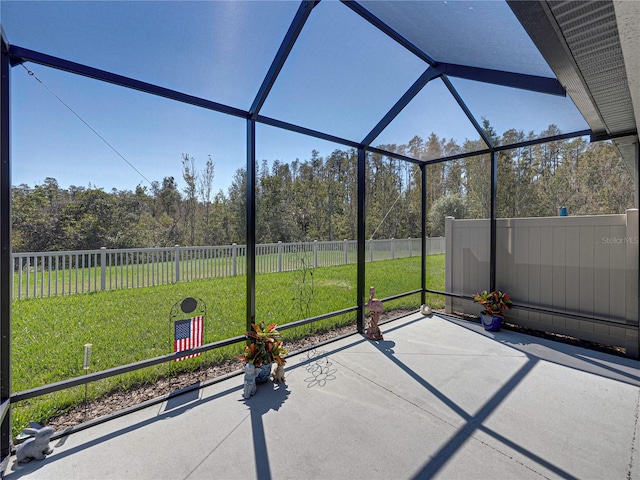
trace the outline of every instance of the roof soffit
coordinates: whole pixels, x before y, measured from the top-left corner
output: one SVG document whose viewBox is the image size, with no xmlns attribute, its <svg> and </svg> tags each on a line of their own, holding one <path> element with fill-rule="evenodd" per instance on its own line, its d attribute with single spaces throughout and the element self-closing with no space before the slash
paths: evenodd
<svg viewBox="0 0 640 480">
<path fill-rule="evenodd" d="M 620 43 L 624 60 L 636 124 L 636 129 L 640 121 L 640 57 L 638 53 L 640 50 L 640 20 L 640 2 L 634 2 L 617 0 L 613 2 L 618 28 Z"/>
<path fill-rule="evenodd" d="M 520 1 L 508 0 L 508 4 L 531 38 L 587 122 L 594 133 L 607 133 L 606 124 L 597 107 L 596 103 L 567 43 L 546 1 Z"/>
</svg>

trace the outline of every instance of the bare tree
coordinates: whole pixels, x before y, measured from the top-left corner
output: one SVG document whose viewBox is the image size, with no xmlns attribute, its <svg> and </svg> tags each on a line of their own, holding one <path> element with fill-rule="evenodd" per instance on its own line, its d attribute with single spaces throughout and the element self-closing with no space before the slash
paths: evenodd
<svg viewBox="0 0 640 480">
<path fill-rule="evenodd" d="M 195 158 L 191 157 L 187 154 L 182 154 L 183 178 L 186 183 L 186 187 L 183 190 L 186 196 L 186 213 L 185 217 L 190 233 L 190 244 L 194 246 L 195 242 L 196 209 L 197 207 L 197 185 L 199 176 L 195 167 Z"/>
<path fill-rule="evenodd" d="M 212 187 L 214 175 L 214 164 L 209 154 L 205 167 L 199 179 L 198 192 L 201 200 L 204 205 L 204 241 L 208 246 L 211 242 L 210 221 L 211 201 Z"/>
</svg>

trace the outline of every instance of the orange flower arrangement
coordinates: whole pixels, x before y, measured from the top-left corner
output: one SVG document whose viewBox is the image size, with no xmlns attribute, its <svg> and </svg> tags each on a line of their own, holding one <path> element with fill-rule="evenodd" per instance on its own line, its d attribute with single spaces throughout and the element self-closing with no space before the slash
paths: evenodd
<svg viewBox="0 0 640 480">
<path fill-rule="evenodd" d="M 258 325 L 252 323 L 253 331 L 249 331 L 245 332 L 245 337 L 249 340 L 249 344 L 245 345 L 243 354 L 237 357 L 245 363 L 251 363 L 255 366 L 258 367 L 275 362 L 283 366 L 285 361 L 282 356 L 287 354 L 287 350 L 282 345 L 281 334 L 276 330 L 277 324 L 274 323 L 270 324 L 265 328 L 263 321 Z"/>
</svg>

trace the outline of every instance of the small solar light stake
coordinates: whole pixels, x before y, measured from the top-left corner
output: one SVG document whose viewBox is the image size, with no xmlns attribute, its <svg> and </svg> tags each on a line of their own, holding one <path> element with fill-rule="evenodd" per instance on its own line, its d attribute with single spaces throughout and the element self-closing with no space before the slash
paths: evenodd
<svg viewBox="0 0 640 480">
<path fill-rule="evenodd" d="M 90 367 L 90 362 L 91 350 L 92 344 L 85 344 L 84 347 L 83 368 L 87 374 Z M 85 418 L 86 416 L 87 397 L 88 389 L 88 383 L 85 383 L 84 401 L 85 407 Z"/>
<path fill-rule="evenodd" d="M 92 344 L 85 344 L 84 347 L 84 351 L 83 368 L 85 371 L 90 369 L 90 362 L 91 350 Z"/>
</svg>

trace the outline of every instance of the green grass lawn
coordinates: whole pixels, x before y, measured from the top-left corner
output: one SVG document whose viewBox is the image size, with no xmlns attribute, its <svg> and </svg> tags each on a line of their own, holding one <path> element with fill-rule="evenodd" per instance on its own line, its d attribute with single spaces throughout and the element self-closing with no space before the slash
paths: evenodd
<svg viewBox="0 0 640 480">
<path fill-rule="evenodd" d="M 170 310 L 175 303 L 189 296 L 201 298 L 207 306 L 204 339 L 205 344 L 241 335 L 245 329 L 246 276 L 203 280 L 144 288 L 108 291 L 59 297 L 16 300 L 12 305 L 12 388 L 15 392 L 82 375 L 84 344 L 92 343 L 91 372 L 97 371 L 171 353 L 173 344 Z M 256 275 L 256 308 L 257 320 L 283 325 L 300 319 L 356 306 L 356 265 L 313 268 L 304 283 L 307 292 L 313 279 L 313 294 L 303 310 L 300 305 L 300 272 L 290 272 Z M 242 346 L 238 345 L 207 352 L 199 357 L 181 362 L 170 362 L 92 383 L 87 388 L 88 399 L 92 400 L 116 389 L 125 389 L 133 385 L 153 382 L 160 378 L 235 356 Z M 383 298 L 420 288 L 420 257 L 367 263 L 366 268 L 366 283 L 376 287 L 376 297 Z M 14 435 L 30 421 L 45 423 L 48 418 L 71 408 L 84 400 L 85 386 L 79 386 L 12 405 Z M 355 314 L 349 314 L 283 332 L 286 338 L 296 338 L 312 332 L 355 321 Z M 428 288 L 444 290 L 444 255 L 428 256 Z M 420 294 L 385 303 L 386 310 L 420 307 Z M 445 301 L 436 295 L 428 297 L 428 304 L 441 308 Z"/>
</svg>

